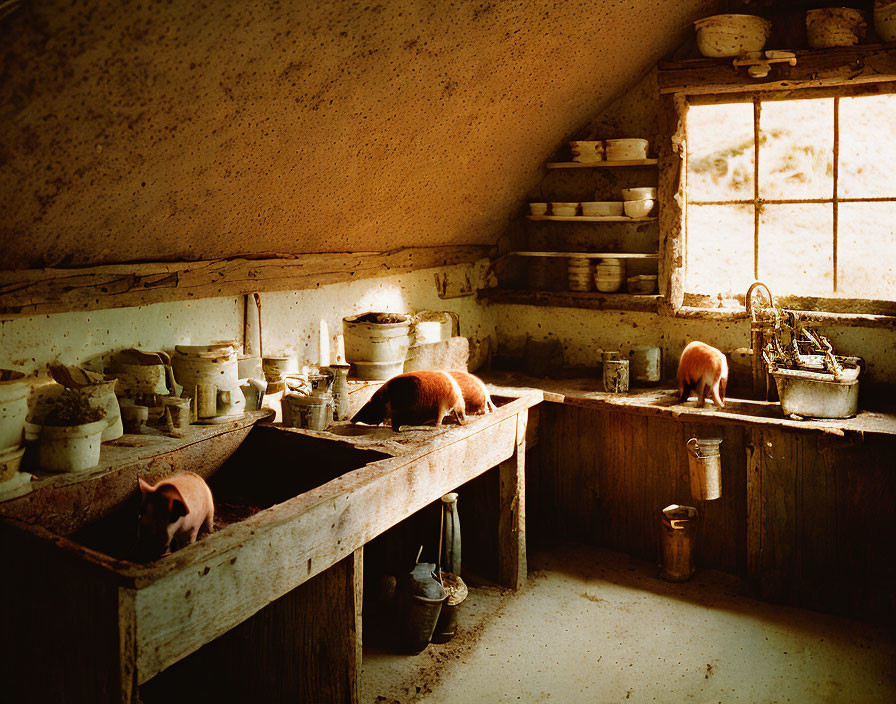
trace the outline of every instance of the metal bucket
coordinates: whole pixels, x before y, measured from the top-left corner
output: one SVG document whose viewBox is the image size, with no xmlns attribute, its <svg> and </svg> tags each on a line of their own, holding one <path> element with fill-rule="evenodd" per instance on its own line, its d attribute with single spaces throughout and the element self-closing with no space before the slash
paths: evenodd
<svg viewBox="0 0 896 704">
<path fill-rule="evenodd" d="M 678 582 L 687 581 L 694 573 L 694 541 L 696 530 L 697 509 L 692 507 L 673 504 L 662 509 L 662 537 L 661 541 L 662 557 L 662 566 L 661 577 L 667 581 Z"/>
<path fill-rule="evenodd" d="M 689 456 L 689 470 L 691 493 L 694 498 L 700 500 L 714 500 L 721 497 L 721 460 L 719 446 L 722 442 L 722 438 L 691 438 L 686 444 Z"/>
</svg>

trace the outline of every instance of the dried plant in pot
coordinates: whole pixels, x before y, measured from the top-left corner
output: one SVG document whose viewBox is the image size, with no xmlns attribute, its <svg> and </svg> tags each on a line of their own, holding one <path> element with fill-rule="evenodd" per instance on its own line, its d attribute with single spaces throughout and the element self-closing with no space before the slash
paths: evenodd
<svg viewBox="0 0 896 704">
<path fill-rule="evenodd" d="M 91 406 L 88 396 L 78 390 L 66 389 L 54 401 L 52 407 L 44 419 L 40 434 L 39 458 L 41 467 L 48 470 L 59 472 L 82 472 L 99 464 L 101 437 L 108 424 L 103 409 Z"/>
</svg>

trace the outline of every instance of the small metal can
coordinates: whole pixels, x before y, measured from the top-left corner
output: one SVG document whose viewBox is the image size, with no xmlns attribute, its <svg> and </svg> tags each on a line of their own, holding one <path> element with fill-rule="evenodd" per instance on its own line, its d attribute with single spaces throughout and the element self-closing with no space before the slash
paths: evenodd
<svg viewBox="0 0 896 704">
<path fill-rule="evenodd" d="M 621 394 L 628 393 L 629 389 L 629 360 L 625 359 L 605 359 L 603 365 L 603 381 L 605 391 L 609 393 Z"/>
</svg>

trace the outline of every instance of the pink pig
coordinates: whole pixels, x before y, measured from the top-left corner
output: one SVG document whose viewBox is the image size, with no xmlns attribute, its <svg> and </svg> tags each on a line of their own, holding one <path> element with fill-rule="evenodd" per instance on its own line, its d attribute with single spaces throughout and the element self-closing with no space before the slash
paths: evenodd
<svg viewBox="0 0 896 704">
<path fill-rule="evenodd" d="M 207 484 L 199 475 L 189 472 L 182 472 L 166 478 L 153 485 L 138 477 L 142 498 L 138 528 L 138 551 L 145 559 L 154 559 L 170 552 L 173 546 L 174 550 L 195 542 L 200 529 L 204 526 L 210 533 L 213 529 L 214 515 L 213 497 Z"/>
</svg>

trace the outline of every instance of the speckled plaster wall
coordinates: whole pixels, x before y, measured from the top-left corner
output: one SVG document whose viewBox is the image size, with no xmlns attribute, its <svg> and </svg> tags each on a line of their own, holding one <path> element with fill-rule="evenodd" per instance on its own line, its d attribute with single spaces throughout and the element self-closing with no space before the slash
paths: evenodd
<svg viewBox="0 0 896 704">
<path fill-rule="evenodd" d="M 96 366 L 99 357 L 127 347 L 172 350 L 176 344 L 203 344 L 217 340 L 243 338 L 244 302 L 241 296 L 80 313 L 68 313 L 0 321 L 0 368 L 11 368 L 27 372 L 43 370 L 49 361 Z M 435 276 L 460 276 L 475 281 L 488 262 L 484 260 L 474 265 L 461 265 L 425 270 L 374 280 L 331 285 L 299 292 L 262 294 L 262 318 L 265 353 L 297 352 L 302 363 L 313 364 L 318 361 L 317 339 L 320 319 L 326 320 L 332 335 L 341 331 L 341 317 L 370 310 L 400 312 L 427 310 L 449 310 L 459 313 L 460 334 L 476 340 L 496 340 L 496 312 L 477 304 L 474 295 L 443 300 L 438 297 Z"/>
<path fill-rule="evenodd" d="M 693 19 L 711 13 L 718 2 L 637 0 L 446 2 L 387 0 L 380 2 L 184 2 L 27 0 L 0 23 L 0 208 L 0 268 L 219 257 L 246 254 L 384 249 L 398 246 L 493 242 L 521 207 L 527 191 L 539 180 L 543 161 L 603 105 L 681 41 Z"/>
<path fill-rule="evenodd" d="M 496 305 L 498 339 L 502 352 L 509 354 L 522 354 L 527 336 L 535 340 L 560 340 L 563 346 L 565 364 L 569 366 L 600 367 L 600 350 L 618 350 L 626 353 L 635 345 L 657 345 L 662 349 L 668 378 L 673 378 L 678 359 L 685 345 L 692 340 L 701 340 L 718 347 L 727 353 L 737 348 L 750 347 L 750 326 L 748 322 L 724 323 L 712 321 L 680 320 L 648 313 L 612 312 L 524 306 Z M 830 340 L 839 353 L 863 356 L 867 364 L 865 379 L 868 383 L 896 384 L 896 336 L 892 331 L 875 329 L 834 327 L 819 328 Z"/>
</svg>

